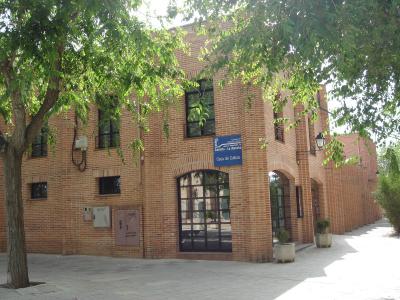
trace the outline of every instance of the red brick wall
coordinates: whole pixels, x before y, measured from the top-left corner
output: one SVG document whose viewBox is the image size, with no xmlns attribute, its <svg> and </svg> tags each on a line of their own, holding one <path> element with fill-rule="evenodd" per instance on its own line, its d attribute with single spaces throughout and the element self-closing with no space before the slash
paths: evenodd
<svg viewBox="0 0 400 300">
<path fill-rule="evenodd" d="M 29 252 L 144 257 L 155 258 L 170 257 L 227 259 L 262 262 L 272 260 L 272 230 L 268 172 L 279 171 L 289 179 L 290 192 L 290 218 L 292 238 L 297 242 L 313 242 L 313 226 L 311 180 L 318 182 L 321 216 L 331 218 L 333 231 L 340 233 L 375 220 L 380 216 L 370 196 L 377 178 L 372 170 L 376 165 L 375 153 L 366 161 L 366 168 L 348 167 L 337 170 L 330 165 L 324 168 L 322 151 L 314 155 L 308 153 L 311 141 L 308 136 L 308 122 L 304 117 L 297 129 L 285 131 L 285 143 L 274 141 L 273 116 L 271 105 L 262 101 L 261 90 L 252 89 L 255 99 L 250 109 L 245 109 L 247 95 L 239 83 L 235 82 L 222 90 L 218 88 L 216 83 L 224 74 L 218 74 L 214 79 L 214 96 L 216 120 L 216 135 L 240 134 L 243 142 L 243 164 L 239 166 L 217 168 L 213 166 L 213 137 L 185 138 L 185 107 L 183 99 L 169 111 L 170 135 L 167 139 L 162 133 L 162 117 L 156 113 L 150 120 L 151 132 L 141 133 L 127 111 L 122 113 L 120 133 L 124 163 L 115 149 L 98 150 L 95 146 L 97 131 L 97 109 L 92 106 L 87 126 L 81 126 L 78 134 L 88 136 L 87 169 L 82 173 L 71 163 L 71 149 L 73 141 L 74 116 L 72 112 L 50 119 L 50 126 L 57 129 L 57 142 L 53 152 L 49 151 L 48 157 L 35 159 L 25 158 L 23 166 L 23 193 L 25 208 L 27 243 Z M 231 219 L 233 239 L 233 253 L 179 253 L 178 206 L 176 179 L 185 173 L 201 169 L 216 169 L 229 173 L 230 183 Z M 111 206 L 114 213 L 117 208 L 135 208 L 141 211 L 141 244 L 137 247 L 116 246 L 114 228 L 100 229 L 94 228 L 92 222 L 83 220 L 83 207 L 107 206 Z M 190 34 L 187 38 L 192 46 L 192 56 L 179 55 L 181 63 L 190 78 L 196 76 L 203 66 L 197 59 L 202 39 Z M 121 176 L 121 195 L 99 196 L 97 179 L 103 176 Z M 48 181 L 48 200 L 30 200 L 29 184 L 37 181 Z M 5 226 L 3 193 L 0 197 L 0 250 L 5 250 Z M 295 185 L 302 185 L 303 191 L 304 218 L 297 218 Z M 145 152 L 133 158 L 129 144 L 140 135 L 144 138 Z M 326 130 L 328 114 L 322 110 L 320 119 L 314 123 L 314 134 Z M 283 111 L 284 116 L 294 120 L 295 113 L 299 110 L 288 103 Z M 259 139 L 264 137 L 268 144 L 266 149 L 261 149 Z M 326 108 L 326 101 L 322 90 L 322 106 Z M 0 174 L 0 191 L 3 182 Z M 371 183 L 364 189 L 366 180 Z"/>
</svg>

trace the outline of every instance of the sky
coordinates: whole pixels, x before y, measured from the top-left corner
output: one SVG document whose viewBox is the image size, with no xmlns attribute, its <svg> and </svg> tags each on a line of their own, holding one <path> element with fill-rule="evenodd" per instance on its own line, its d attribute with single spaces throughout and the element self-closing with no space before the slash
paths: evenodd
<svg viewBox="0 0 400 300">
<path fill-rule="evenodd" d="M 170 0 L 144 0 L 144 4 L 142 6 L 139 10 L 138 17 L 142 20 L 152 25 L 152 26 L 159 27 L 160 23 L 156 18 L 162 16 L 167 16 L 167 11 Z M 175 27 L 180 26 L 185 24 L 182 19 L 178 17 L 172 22 L 167 27 Z M 182 5 L 185 0 L 174 0 L 178 5 Z"/>
</svg>

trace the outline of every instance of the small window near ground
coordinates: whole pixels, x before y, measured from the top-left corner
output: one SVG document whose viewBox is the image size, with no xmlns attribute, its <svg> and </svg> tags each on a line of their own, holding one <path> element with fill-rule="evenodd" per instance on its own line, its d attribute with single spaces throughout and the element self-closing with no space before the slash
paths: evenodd
<svg viewBox="0 0 400 300">
<path fill-rule="evenodd" d="M 119 194 L 120 194 L 120 176 L 115 176 L 111 177 L 105 177 L 99 178 L 99 191 L 100 195 Z"/>
<path fill-rule="evenodd" d="M 40 182 L 38 183 L 32 183 L 31 186 L 31 199 L 46 199 L 47 197 L 47 182 Z"/>
<path fill-rule="evenodd" d="M 297 213 L 297 217 L 299 218 L 303 218 L 304 214 L 303 209 L 303 202 L 302 187 L 300 186 L 296 186 L 296 197 Z"/>
</svg>

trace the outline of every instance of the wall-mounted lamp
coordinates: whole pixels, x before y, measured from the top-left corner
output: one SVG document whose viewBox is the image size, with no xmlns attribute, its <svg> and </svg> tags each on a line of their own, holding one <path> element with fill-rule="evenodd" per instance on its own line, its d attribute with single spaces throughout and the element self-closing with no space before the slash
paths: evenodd
<svg viewBox="0 0 400 300">
<path fill-rule="evenodd" d="M 324 149 L 326 143 L 326 139 L 321 131 L 315 138 L 315 142 L 317 147 L 317 149 L 315 149 L 304 151 L 295 151 L 298 153 L 310 153 L 316 151 L 320 151 Z"/>
<path fill-rule="evenodd" d="M 323 150 L 324 146 L 325 146 L 326 140 L 322 132 L 321 132 L 316 136 L 315 141 L 316 139 L 316 144 L 319 150 Z"/>
</svg>

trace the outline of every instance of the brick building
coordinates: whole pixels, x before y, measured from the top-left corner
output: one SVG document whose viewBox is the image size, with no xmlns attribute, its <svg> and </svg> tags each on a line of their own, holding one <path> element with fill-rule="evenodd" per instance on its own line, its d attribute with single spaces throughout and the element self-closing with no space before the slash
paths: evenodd
<svg viewBox="0 0 400 300">
<path fill-rule="evenodd" d="M 163 135 L 161 117 L 155 114 L 150 121 L 150 132 L 143 133 L 127 112 L 123 112 L 119 120 L 111 121 L 95 107 L 91 107 L 89 123 L 75 131 L 75 116 L 73 112 L 51 118 L 48 125 L 56 130 L 57 142 L 52 148 L 45 145 L 45 131 L 36 141 L 23 163 L 23 191 L 27 247 L 29 252 L 100 255 L 157 258 L 195 258 L 252 261 L 260 262 L 272 260 L 273 234 L 280 228 L 286 228 L 295 242 L 308 243 L 313 241 L 315 219 L 330 217 L 334 233 L 341 233 L 378 219 L 381 215 L 370 194 L 376 183 L 376 154 L 373 142 L 362 143 L 355 135 L 343 136 L 347 154 L 359 154 L 362 158 L 359 165 L 337 169 L 322 166 L 324 154 L 315 147 L 315 136 L 326 129 L 328 116 L 324 89 L 317 96 L 321 107 L 319 119 L 313 124 L 305 117 L 296 129 L 286 130 L 272 121 L 282 116 L 292 119 L 300 108 L 287 104 L 281 114 L 274 114 L 271 105 L 261 100 L 261 91 L 254 88 L 255 100 L 251 108 L 246 108 L 247 96 L 239 82 L 220 89 L 216 84 L 221 74 L 210 80 L 201 80 L 199 90 L 189 91 L 176 107 L 170 109 L 170 136 Z M 187 37 L 192 47 L 192 56 L 180 56 L 180 61 L 189 77 L 195 77 L 203 66 L 197 59 L 202 40 L 191 33 Z M 238 148 L 241 142 L 242 158 L 233 157 L 233 166 L 215 166 L 222 162 L 214 162 L 214 151 L 219 147 Z M 73 149 L 75 139 L 80 136 L 87 136 L 86 168 L 83 172 L 77 166 L 82 160 L 82 153 Z M 208 107 L 209 115 L 202 128 L 189 113 L 200 102 Z M 6 244 L 5 215 L 3 193 L 0 193 L 0 250 L 5 252 Z M 145 151 L 138 157 L 132 157 L 130 143 L 139 136 L 144 139 Z M 260 138 L 267 142 L 267 148 L 260 147 Z M 217 144 L 226 139 L 232 144 Z M 0 176 L 0 191 L 4 182 Z"/>
</svg>

